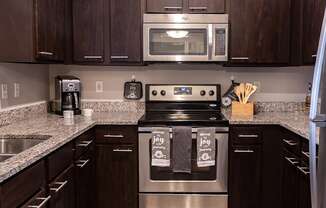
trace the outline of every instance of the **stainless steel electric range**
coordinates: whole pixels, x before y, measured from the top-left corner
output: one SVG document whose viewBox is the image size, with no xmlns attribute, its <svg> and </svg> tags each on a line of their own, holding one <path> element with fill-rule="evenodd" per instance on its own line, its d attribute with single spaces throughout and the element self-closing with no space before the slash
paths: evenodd
<svg viewBox="0 0 326 208">
<path fill-rule="evenodd" d="M 139 121 L 139 208 L 227 208 L 227 204 L 228 192 L 227 188 L 228 140 L 229 123 L 222 114 L 220 109 L 221 101 L 220 85 L 166 85 L 152 84 L 146 86 L 146 113 Z M 171 167 L 159 167 L 151 166 L 151 145 L 152 129 L 159 127 L 166 127 L 170 128 L 170 138 L 172 139 L 172 126 L 192 126 L 192 142 L 191 173 L 174 173 Z M 216 153 L 215 165 L 210 167 L 198 167 L 196 160 L 196 147 L 197 129 L 201 127 L 215 127 Z"/>
</svg>

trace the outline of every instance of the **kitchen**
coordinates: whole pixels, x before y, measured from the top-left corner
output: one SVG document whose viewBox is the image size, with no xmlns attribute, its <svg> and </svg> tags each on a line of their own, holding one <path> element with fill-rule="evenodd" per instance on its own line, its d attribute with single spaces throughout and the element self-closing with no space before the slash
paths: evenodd
<svg viewBox="0 0 326 208">
<path fill-rule="evenodd" d="M 231 208 L 287 208 L 326 207 L 323 203 L 323 140 L 317 140 L 316 131 L 320 131 L 319 137 L 323 136 L 323 107 L 317 103 L 323 102 L 323 94 L 318 88 L 323 82 L 323 64 L 326 39 L 322 27 L 326 0 L 275 0 L 271 2 L 263 0 L 97 0 L 13 0 L 0 3 L 0 161 L 0 208 L 28 207 L 71 208 L 95 207 L 130 208 L 204 207 Z"/>
</svg>

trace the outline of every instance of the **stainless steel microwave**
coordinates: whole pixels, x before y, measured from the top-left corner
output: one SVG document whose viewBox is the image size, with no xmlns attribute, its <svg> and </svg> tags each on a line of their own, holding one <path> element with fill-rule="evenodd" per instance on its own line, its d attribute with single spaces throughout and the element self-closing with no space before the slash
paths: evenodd
<svg viewBox="0 0 326 208">
<path fill-rule="evenodd" d="M 144 14 L 143 37 L 143 53 L 144 61 L 151 62 L 218 62 L 227 61 L 228 57 L 228 14 Z"/>
</svg>

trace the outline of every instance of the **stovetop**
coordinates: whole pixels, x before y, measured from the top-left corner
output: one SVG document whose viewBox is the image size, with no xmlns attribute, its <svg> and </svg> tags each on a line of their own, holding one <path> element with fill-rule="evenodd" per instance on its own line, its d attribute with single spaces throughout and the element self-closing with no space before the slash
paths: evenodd
<svg viewBox="0 0 326 208">
<path fill-rule="evenodd" d="M 229 122 L 228 121 L 221 112 L 215 111 L 193 111 L 189 112 L 177 111 L 166 111 L 162 112 L 146 112 L 144 116 L 139 120 L 139 125 L 148 126 L 158 126 L 162 125 L 166 126 L 176 125 L 180 125 L 203 126 L 228 126 Z"/>
</svg>

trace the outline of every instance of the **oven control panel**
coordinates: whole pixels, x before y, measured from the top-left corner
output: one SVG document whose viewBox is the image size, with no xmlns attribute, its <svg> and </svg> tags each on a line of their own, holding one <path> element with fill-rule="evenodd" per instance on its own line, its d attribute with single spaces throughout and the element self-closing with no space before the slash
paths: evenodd
<svg viewBox="0 0 326 208">
<path fill-rule="evenodd" d="M 149 101 L 216 101 L 219 95 L 218 86 L 219 85 L 150 85 L 146 88 L 148 91 L 148 97 Z"/>
</svg>

